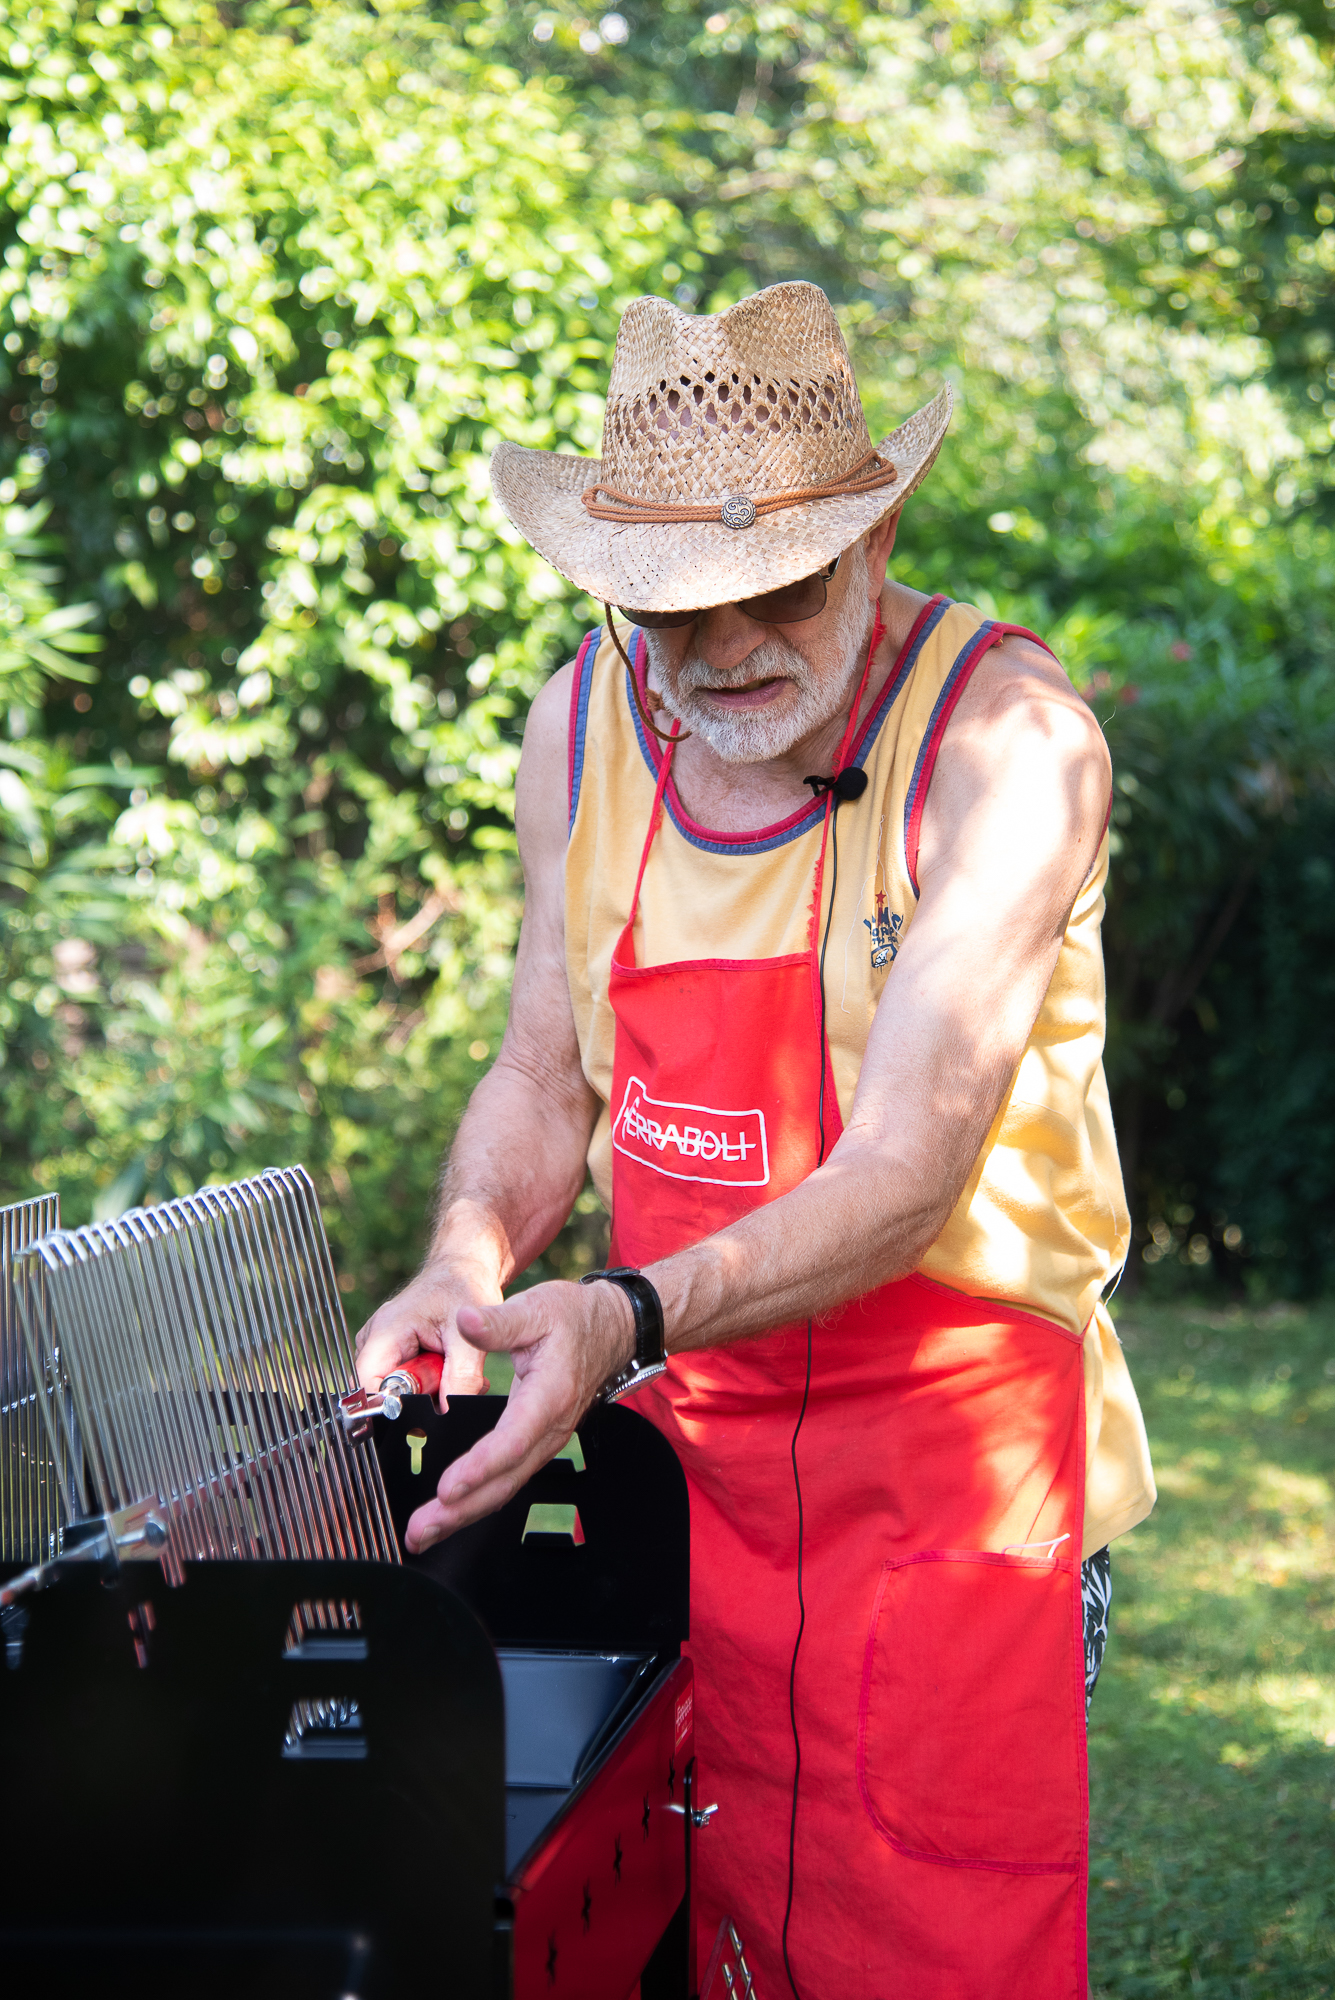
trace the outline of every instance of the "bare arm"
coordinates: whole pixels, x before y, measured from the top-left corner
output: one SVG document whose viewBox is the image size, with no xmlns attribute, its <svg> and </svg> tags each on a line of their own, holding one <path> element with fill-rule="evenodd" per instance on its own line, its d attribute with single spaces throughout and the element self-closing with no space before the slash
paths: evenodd
<svg viewBox="0 0 1335 2000">
<path fill-rule="evenodd" d="M 1108 798 L 1109 764 L 1101 733 L 1055 662 L 1027 642 L 1008 641 L 981 661 L 949 725 L 925 812 L 919 863 L 920 903 L 873 1024 L 849 1124 L 825 1164 L 791 1192 L 708 1239 L 647 1269 L 663 1300 L 670 1351 L 684 1352 L 820 1313 L 916 1267 L 957 1203 L 1012 1081 L 1053 972 L 1072 905 L 1097 856 Z M 510 1348 L 518 1371 L 507 1422 L 446 1472 L 434 1500 L 413 1519 L 417 1547 L 499 1506 L 573 1430 L 598 1384 L 629 1358 L 630 1312 L 607 1312 L 614 1288 L 550 1284 L 486 1310 L 462 1311 L 459 1328 L 482 1348 Z"/>
<path fill-rule="evenodd" d="M 366 1323 L 357 1342 L 359 1375 L 373 1386 L 398 1362 L 424 1349 L 437 1349 L 447 1357 L 441 1393 L 477 1393 L 485 1388 L 485 1354 L 458 1333 L 456 1315 L 460 1306 L 496 1306 L 513 1274 L 537 1257 L 561 1228 L 583 1183 L 586 1151 L 598 1104 L 581 1071 L 564 958 L 565 742 L 572 668 L 565 668 L 542 689 L 530 713 L 517 785 L 516 820 L 527 887 L 508 1025 L 495 1063 L 476 1088 L 462 1119 L 443 1175 L 432 1242 L 420 1274 Z"/>
</svg>

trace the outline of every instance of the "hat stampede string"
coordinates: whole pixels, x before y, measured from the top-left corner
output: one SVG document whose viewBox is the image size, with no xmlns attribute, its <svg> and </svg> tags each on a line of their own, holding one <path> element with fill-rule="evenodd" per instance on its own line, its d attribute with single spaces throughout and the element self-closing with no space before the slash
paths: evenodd
<svg viewBox="0 0 1335 2000">
<path fill-rule="evenodd" d="M 678 524 L 719 521 L 730 529 L 744 529 L 768 514 L 813 501 L 859 495 L 875 491 L 897 480 L 897 467 L 871 449 L 840 477 L 766 496 L 730 495 L 721 502 L 689 504 L 641 499 L 599 481 L 584 490 L 581 501 L 592 518 L 609 522 Z"/>
</svg>

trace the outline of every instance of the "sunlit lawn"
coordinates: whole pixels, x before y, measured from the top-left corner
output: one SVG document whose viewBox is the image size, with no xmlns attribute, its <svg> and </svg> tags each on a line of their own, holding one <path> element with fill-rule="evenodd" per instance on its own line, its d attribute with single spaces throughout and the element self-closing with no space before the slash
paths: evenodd
<svg viewBox="0 0 1335 2000">
<path fill-rule="evenodd" d="M 1213 1310 L 1125 1307 L 1118 1322 L 1141 1392 L 1157 1466 L 1161 1500 L 1151 1521 L 1115 1545 L 1113 1638 L 1091 1719 L 1091 1966 L 1095 1996 L 1204 1995 L 1213 1999 L 1335 1995 L 1335 1309 Z"/>
<path fill-rule="evenodd" d="M 1138 1306 L 1123 1309 L 1118 1322 L 1138 1383 L 1154 1448 L 1161 1498 L 1153 1518 L 1114 1548 L 1114 1611 L 1109 1655 L 1092 1710 L 1090 1746 L 1093 1819 L 1090 1910 L 1091 1968 L 1096 2000 L 1182 1994 L 1217 2000 L 1312 2000 L 1335 1995 L 1335 1307 L 1247 1311 Z M 494 1390 L 508 1388 L 508 1361 L 490 1369 Z"/>
</svg>

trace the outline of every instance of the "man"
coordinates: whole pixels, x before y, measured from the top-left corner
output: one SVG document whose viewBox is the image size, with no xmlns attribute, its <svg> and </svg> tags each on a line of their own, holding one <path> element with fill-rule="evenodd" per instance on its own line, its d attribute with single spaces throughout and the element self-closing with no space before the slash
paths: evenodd
<svg viewBox="0 0 1335 2000">
<path fill-rule="evenodd" d="M 702 1783 L 721 1811 L 699 1841 L 702 1966 L 723 1918 L 736 1921 L 763 2000 L 1084 1998 L 1085 1698 L 1081 1564 L 1148 1513 L 1154 1497 L 1138 1410 L 1102 1299 L 1130 1238 L 1103 1078 L 1102 910 L 1110 773 L 1100 729 L 1040 641 L 887 579 L 900 507 L 930 470 L 952 412 L 947 389 L 873 451 L 841 334 L 821 291 L 785 283 L 710 318 L 642 298 L 619 330 L 600 462 L 501 446 L 492 468 L 500 505 L 542 555 L 608 607 L 608 627 L 542 690 L 529 719 L 516 799 L 527 899 L 508 1034 L 459 1127 L 423 1272 L 363 1330 L 360 1367 L 369 1382 L 421 1347 L 444 1351 L 447 1392 L 480 1392 L 486 1352 L 510 1351 L 516 1380 L 496 1431 L 450 1469 L 410 1530 L 418 1549 L 496 1507 L 561 1447 L 599 1392 L 623 1385 L 678 1449 L 692 1492 L 692 1631 Z M 561 1227 L 587 1163 L 613 1218 L 607 1280 L 501 1292 Z M 655 1373 L 660 1314 L 669 1363 Z"/>
</svg>

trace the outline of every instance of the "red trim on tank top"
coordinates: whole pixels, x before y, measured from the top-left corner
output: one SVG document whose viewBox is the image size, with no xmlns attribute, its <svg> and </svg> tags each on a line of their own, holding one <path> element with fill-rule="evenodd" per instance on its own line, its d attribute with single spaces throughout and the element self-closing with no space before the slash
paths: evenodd
<svg viewBox="0 0 1335 2000">
<path fill-rule="evenodd" d="M 1025 637 L 1056 658 L 1047 643 L 1026 628 L 993 622 L 981 629 L 972 647 L 953 669 L 931 724 L 931 733 L 919 754 L 918 764 L 913 775 L 910 800 L 905 823 L 904 843 L 907 872 L 915 894 L 920 894 L 917 878 L 917 866 L 922 818 L 938 754 L 949 720 L 979 661 L 987 652 L 1010 636 Z"/>
<path fill-rule="evenodd" d="M 817 825 L 823 810 L 819 799 L 799 809 L 779 822 L 740 833 L 719 831 L 694 820 L 684 807 L 673 777 L 670 772 L 666 788 L 671 801 L 673 817 L 690 833 L 713 843 L 742 846 L 769 839 L 792 830 L 808 819 Z M 938 592 L 922 608 L 890 668 L 877 685 L 851 750 L 850 761 L 857 760 L 885 689 L 897 676 L 931 614 L 948 599 Z M 636 677 L 642 696 L 647 696 L 647 653 L 642 644 L 636 658 Z M 656 739 L 650 738 L 648 744 L 653 769 L 656 775 L 661 772 L 664 750 Z"/>
<path fill-rule="evenodd" d="M 1038 635 L 1028 629 L 1011 624 L 1001 623 L 995 628 L 1002 637 L 1015 636 L 1029 639 L 1055 659 L 1057 657 L 1050 646 Z"/>
</svg>

